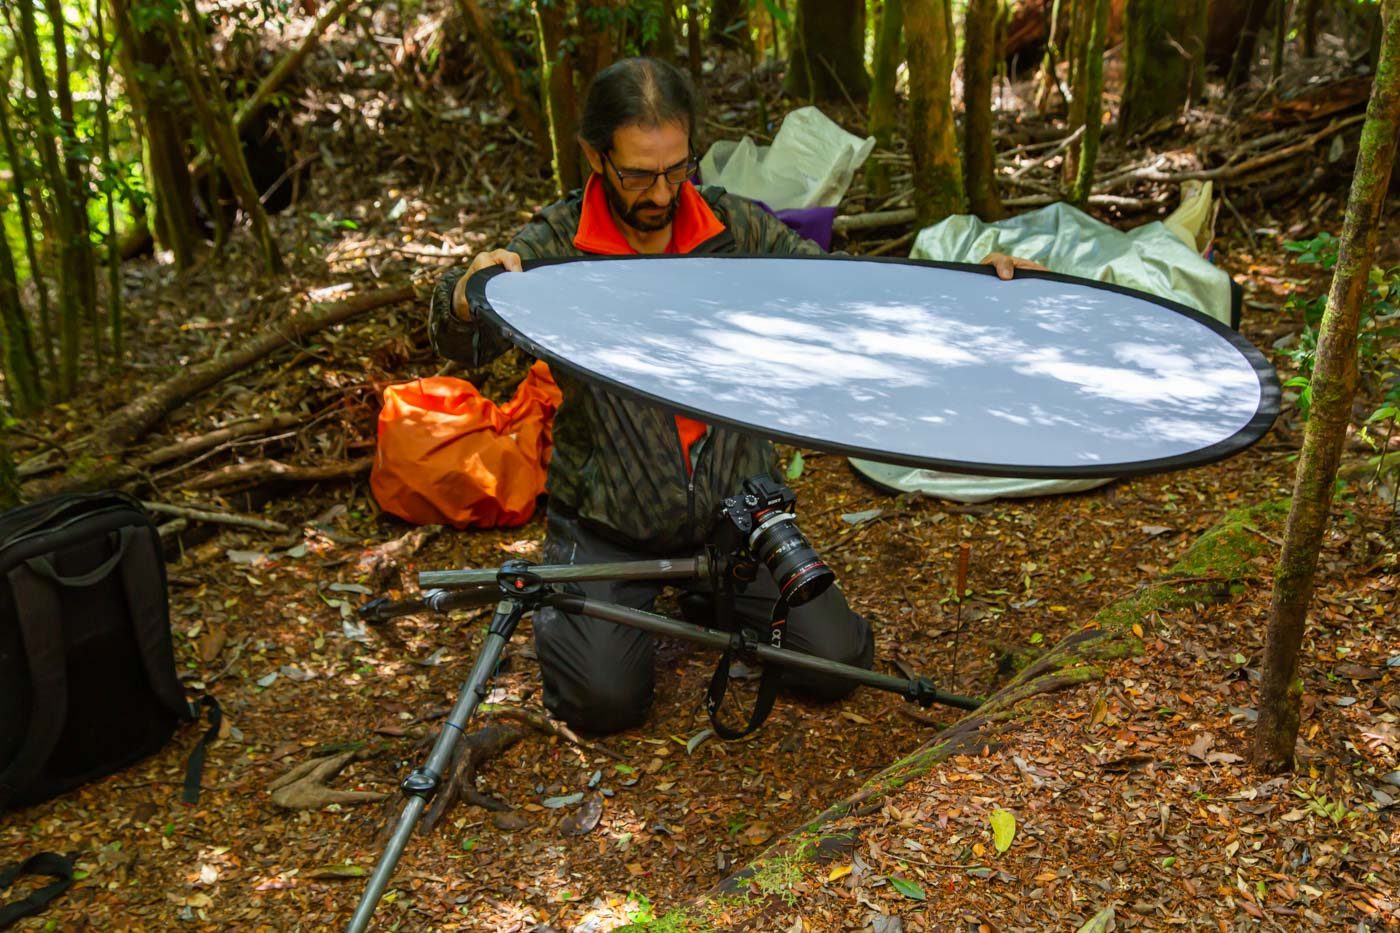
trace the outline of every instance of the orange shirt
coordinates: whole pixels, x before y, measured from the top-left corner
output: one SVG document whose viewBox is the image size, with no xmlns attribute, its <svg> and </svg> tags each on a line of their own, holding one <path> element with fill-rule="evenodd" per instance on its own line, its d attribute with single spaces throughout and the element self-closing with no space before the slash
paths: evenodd
<svg viewBox="0 0 1400 933">
<path fill-rule="evenodd" d="M 601 181 L 596 175 L 591 175 L 585 186 L 579 226 L 573 241 L 575 247 L 586 252 L 605 255 L 633 255 L 637 252 L 627 241 L 613 219 Z M 668 254 L 686 254 L 726 229 L 690 181 L 685 181 L 677 193 L 678 203 L 672 226 L 672 238 L 664 252 Z M 706 433 L 708 426 L 703 422 L 676 414 L 677 431 L 686 459 L 687 471 L 692 469 L 690 451 L 694 443 Z"/>
</svg>

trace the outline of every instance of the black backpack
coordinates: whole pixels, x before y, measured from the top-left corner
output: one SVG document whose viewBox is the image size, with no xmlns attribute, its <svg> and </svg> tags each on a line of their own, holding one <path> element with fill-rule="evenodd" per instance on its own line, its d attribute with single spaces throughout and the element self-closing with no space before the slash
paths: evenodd
<svg viewBox="0 0 1400 933">
<path fill-rule="evenodd" d="M 0 812 L 36 803 L 127 766 L 165 746 L 178 724 L 197 718 L 198 705 L 189 703 L 177 679 L 169 624 L 165 567 L 155 526 L 136 501 L 120 493 L 57 496 L 0 514 Z M 205 747 L 218 734 L 218 705 L 206 697 L 213 724 L 189 758 L 184 799 L 197 800 Z"/>
</svg>

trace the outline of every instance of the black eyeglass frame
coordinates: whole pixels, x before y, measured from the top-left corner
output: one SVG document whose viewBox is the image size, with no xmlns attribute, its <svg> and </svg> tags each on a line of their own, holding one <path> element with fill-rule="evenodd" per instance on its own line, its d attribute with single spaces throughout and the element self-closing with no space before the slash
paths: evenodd
<svg viewBox="0 0 1400 933">
<path fill-rule="evenodd" d="M 623 173 L 611 159 L 608 151 L 601 152 L 602 158 L 618 178 L 620 186 L 625 190 L 638 191 L 650 190 L 656 183 L 658 178 L 665 178 L 667 184 L 673 187 L 679 187 L 695 172 L 699 164 L 699 160 L 692 147 L 686 161 L 661 172 L 637 172 Z M 684 172 L 680 180 L 672 180 L 671 174 L 678 171 Z M 647 181 L 643 187 L 636 184 L 641 180 Z"/>
</svg>

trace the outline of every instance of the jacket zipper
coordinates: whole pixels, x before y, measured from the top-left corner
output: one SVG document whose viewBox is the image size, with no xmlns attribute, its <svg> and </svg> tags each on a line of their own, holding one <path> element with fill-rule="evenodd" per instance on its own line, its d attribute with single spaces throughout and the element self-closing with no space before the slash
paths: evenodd
<svg viewBox="0 0 1400 933">
<path fill-rule="evenodd" d="M 693 536 L 695 527 L 695 484 L 702 460 L 710 445 L 707 443 L 714 426 L 709 426 L 704 434 L 696 441 L 694 449 L 694 457 L 691 461 L 691 469 L 688 481 L 688 510 L 687 537 Z"/>
</svg>

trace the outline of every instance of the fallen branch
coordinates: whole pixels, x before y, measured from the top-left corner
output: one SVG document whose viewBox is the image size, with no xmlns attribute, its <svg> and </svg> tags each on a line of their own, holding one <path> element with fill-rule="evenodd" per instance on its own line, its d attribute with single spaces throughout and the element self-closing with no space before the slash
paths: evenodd
<svg viewBox="0 0 1400 933">
<path fill-rule="evenodd" d="M 193 490 L 204 490 L 251 486 L 274 480 L 294 482 L 315 482 L 351 478 L 369 471 L 373 462 L 373 455 L 354 460 L 317 466 L 286 464 L 273 460 L 260 460 L 226 466 L 199 475 L 183 484 L 181 488 Z"/>
<path fill-rule="evenodd" d="M 306 312 L 293 315 L 258 334 L 240 348 L 189 367 L 179 375 L 151 389 L 107 417 L 95 438 L 98 449 L 108 454 L 120 452 L 142 437 L 169 412 L 204 390 L 284 347 L 291 346 L 331 326 L 385 306 L 413 299 L 419 295 L 416 285 L 408 284 L 381 289 L 329 304 L 315 305 Z"/>
<path fill-rule="evenodd" d="M 270 532 L 285 533 L 289 531 L 289 527 L 282 523 L 256 517 L 231 513 L 217 512 L 194 508 L 173 505 L 166 503 L 148 501 L 141 504 L 148 511 L 197 521 L 251 528 Z"/>
<path fill-rule="evenodd" d="M 132 459 L 131 464 L 137 468 L 148 468 L 196 454 L 230 441 L 250 436 L 278 431 L 297 426 L 305 420 L 304 416 L 295 414 L 279 414 L 270 416 L 242 420 L 213 431 L 158 448 Z"/>
<path fill-rule="evenodd" d="M 448 776 L 423 817 L 419 832 L 425 835 L 432 832 L 441 818 L 461 799 L 493 811 L 509 808 L 499 802 L 476 791 L 475 786 L 476 773 L 483 764 L 507 750 L 527 735 L 527 729 L 521 725 L 499 725 L 493 724 L 465 735 L 458 741 L 453 760 L 448 769 Z"/>
</svg>

